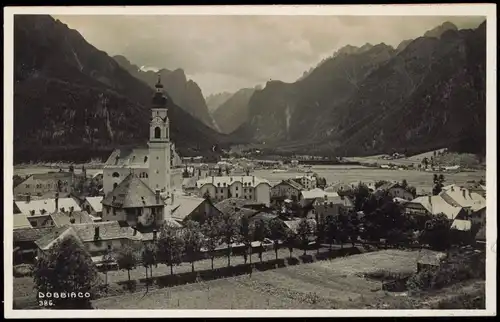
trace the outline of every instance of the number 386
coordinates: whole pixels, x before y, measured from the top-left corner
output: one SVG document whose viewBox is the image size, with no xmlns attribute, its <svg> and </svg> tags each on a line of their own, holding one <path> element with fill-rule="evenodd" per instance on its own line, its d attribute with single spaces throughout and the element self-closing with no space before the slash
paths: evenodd
<svg viewBox="0 0 500 322">
<path fill-rule="evenodd" d="M 39 306 L 42 307 L 49 307 L 53 305 L 53 304 L 52 300 L 39 300 Z"/>
</svg>

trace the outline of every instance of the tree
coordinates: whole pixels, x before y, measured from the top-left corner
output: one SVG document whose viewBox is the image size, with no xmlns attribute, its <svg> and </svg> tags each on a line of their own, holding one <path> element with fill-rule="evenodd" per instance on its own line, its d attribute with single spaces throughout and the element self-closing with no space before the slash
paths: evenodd
<svg viewBox="0 0 500 322">
<path fill-rule="evenodd" d="M 270 231 L 267 222 L 262 219 L 260 219 L 255 222 L 253 233 L 254 238 L 253 239 L 260 242 L 259 251 L 259 259 L 261 263 L 262 261 L 263 245 L 263 241 L 264 243 L 266 237 L 270 235 Z"/>
<path fill-rule="evenodd" d="M 300 220 L 297 231 L 297 234 L 304 252 L 303 254 L 305 257 L 307 249 L 307 248 L 309 244 L 309 240 L 312 234 L 313 227 L 308 219 L 304 218 Z"/>
<path fill-rule="evenodd" d="M 249 219 L 247 215 L 245 215 L 241 218 L 239 235 L 240 239 L 240 242 L 244 244 L 244 252 L 243 250 L 244 261 L 245 265 L 247 263 L 248 253 L 249 251 L 250 255 L 250 265 L 252 262 L 251 258 L 252 254 L 252 248 L 251 244 L 253 236 L 253 231 L 254 227 L 251 224 Z"/>
<path fill-rule="evenodd" d="M 209 192 L 208 190 L 203 194 L 203 198 L 209 201 L 211 200 L 211 197 Z"/>
<path fill-rule="evenodd" d="M 404 189 L 407 189 L 408 185 L 408 183 L 406 179 L 403 179 L 401 183 L 401 187 Z"/>
<path fill-rule="evenodd" d="M 289 257 L 292 258 L 293 251 L 295 243 L 297 238 L 297 234 L 291 230 L 289 228 L 285 233 L 285 238 L 284 242 L 287 247 L 289 251 Z"/>
<path fill-rule="evenodd" d="M 360 223 L 356 212 L 351 212 L 347 214 L 347 234 L 352 245 L 354 247 L 356 242 L 358 241 L 359 231 L 359 227 Z"/>
<path fill-rule="evenodd" d="M 238 222 L 234 216 L 230 213 L 222 215 L 221 226 L 220 230 L 222 233 L 222 242 L 226 244 L 227 246 L 228 267 L 230 267 L 230 260 L 232 248 L 232 244 L 239 240 L 239 227 Z"/>
<path fill-rule="evenodd" d="M 148 268 L 150 268 L 150 273 L 151 277 L 153 276 L 152 272 L 152 268 L 153 266 L 156 262 L 156 248 L 154 244 L 147 243 L 143 245 L 143 247 L 141 255 L 141 260 L 142 264 L 145 268 L 146 272 L 146 285 L 148 288 Z"/>
<path fill-rule="evenodd" d="M 354 199 L 354 203 L 356 211 L 364 210 L 364 205 L 371 195 L 369 188 L 365 185 L 361 183 L 354 189 L 353 193 Z"/>
<path fill-rule="evenodd" d="M 327 182 L 325 177 L 317 177 L 317 187 L 323 189 L 327 186 Z"/>
<path fill-rule="evenodd" d="M 273 240 L 273 244 L 276 257 L 277 260 L 278 258 L 279 241 L 285 239 L 286 235 L 285 229 L 282 221 L 278 219 L 272 219 L 269 223 L 270 234 L 270 238 Z"/>
<path fill-rule="evenodd" d="M 214 269 L 214 265 L 213 265 L 215 253 L 216 248 L 217 248 L 221 233 L 219 230 L 220 226 L 220 222 L 218 220 L 218 216 L 209 216 L 206 220 L 202 226 L 202 233 L 205 238 L 205 245 L 211 259 L 211 266 L 212 270 Z"/>
<path fill-rule="evenodd" d="M 326 228 L 326 224 L 325 219 L 323 215 L 316 215 L 316 224 L 314 225 L 314 229 L 316 240 L 317 253 L 319 254 L 320 249 L 322 241 L 324 240 Z"/>
<path fill-rule="evenodd" d="M 440 174 L 439 176 L 436 174 L 434 174 L 433 180 L 434 184 L 433 191 L 433 195 L 439 195 L 440 191 L 441 192 L 444 185 L 445 180 L 444 175 Z"/>
<path fill-rule="evenodd" d="M 426 157 L 424 157 L 422 161 L 422 165 L 423 164 L 425 169 L 427 169 L 429 162 L 428 158 Z"/>
<path fill-rule="evenodd" d="M 112 251 L 108 248 L 103 256 L 102 261 L 102 266 L 105 273 L 105 283 L 107 286 L 108 282 L 108 273 L 110 264 L 114 262 L 114 259 Z"/>
<path fill-rule="evenodd" d="M 91 295 L 89 297 L 79 298 L 73 298 L 69 297 L 61 298 L 52 297 L 51 299 L 55 308 L 62 309 L 87 309 L 91 308 L 91 299 L 93 287 L 97 281 L 98 274 L 90 256 L 73 237 L 70 237 L 58 242 L 49 250 L 39 258 L 36 264 L 33 275 L 36 289 L 40 293 L 65 294 L 74 292 Z"/>
<path fill-rule="evenodd" d="M 450 233 L 450 223 L 447 216 L 441 213 L 431 218 L 431 220 L 426 223 L 426 227 L 424 231 L 421 235 L 420 242 L 424 244 L 428 244 L 432 248 L 438 250 L 444 250 L 449 247 Z"/>
<path fill-rule="evenodd" d="M 332 249 L 332 245 L 336 238 L 337 230 L 337 223 L 336 219 L 334 215 L 328 215 L 326 218 L 325 232 L 326 238 L 329 244 L 330 248 L 331 251 Z"/>
<path fill-rule="evenodd" d="M 203 238 L 201 230 L 199 223 L 191 220 L 190 220 L 185 223 L 184 246 L 184 250 L 190 261 L 192 266 L 192 272 L 194 272 L 194 262 L 197 256 L 200 252 L 203 245 Z"/>
<path fill-rule="evenodd" d="M 123 270 L 127 270 L 128 274 L 128 280 L 130 284 L 130 270 L 134 269 L 136 267 L 137 263 L 137 258 L 135 249 L 129 245 L 125 245 L 119 249 L 116 253 L 115 258 L 119 269 Z"/>
<path fill-rule="evenodd" d="M 181 235 L 181 229 L 167 224 L 164 224 L 161 229 L 159 238 L 157 242 L 157 254 L 158 262 L 163 263 L 170 266 L 171 274 L 172 276 L 174 274 L 173 270 L 173 266 L 181 263 L 184 246 L 183 239 Z"/>
</svg>

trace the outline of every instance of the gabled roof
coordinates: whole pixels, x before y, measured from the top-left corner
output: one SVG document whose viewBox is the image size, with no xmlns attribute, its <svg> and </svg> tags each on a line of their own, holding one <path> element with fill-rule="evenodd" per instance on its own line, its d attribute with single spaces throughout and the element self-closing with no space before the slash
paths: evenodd
<svg viewBox="0 0 500 322">
<path fill-rule="evenodd" d="M 455 219 L 452 224 L 450 229 L 452 229 L 462 231 L 470 231 L 472 226 L 471 221 L 467 220 L 463 220 Z"/>
<path fill-rule="evenodd" d="M 253 216 L 255 214 L 259 212 L 259 211 L 249 208 L 245 208 L 246 205 L 253 204 L 249 200 L 237 198 L 230 198 L 221 201 L 214 206 L 222 213 L 226 215 L 233 215 L 239 218 L 245 215 L 249 216 Z"/>
<path fill-rule="evenodd" d="M 14 230 L 19 229 L 28 228 L 32 228 L 32 227 L 26 215 L 22 214 L 14 214 L 13 217 L 13 228 Z"/>
<path fill-rule="evenodd" d="M 392 188 L 396 188 L 401 186 L 400 185 L 398 182 L 387 182 L 382 185 L 377 189 L 375 190 L 379 191 L 383 191 L 388 190 Z"/>
<path fill-rule="evenodd" d="M 90 205 L 95 212 L 102 212 L 102 202 L 103 198 L 102 196 L 98 196 L 96 197 L 86 197 L 85 199 Z"/>
<path fill-rule="evenodd" d="M 325 188 L 325 192 L 335 192 L 344 191 L 348 191 L 352 190 L 352 187 L 350 185 L 340 182 L 333 184 Z"/>
<path fill-rule="evenodd" d="M 44 227 L 42 228 L 31 228 L 17 229 L 13 231 L 13 235 L 14 243 L 19 242 L 34 242 L 41 237 L 55 229 L 55 227 Z"/>
<path fill-rule="evenodd" d="M 277 184 L 273 186 L 273 188 L 279 185 L 287 185 L 291 187 L 300 191 L 304 189 L 304 188 L 301 184 L 296 181 L 292 179 L 287 179 L 289 180 L 284 180 Z"/>
<path fill-rule="evenodd" d="M 320 198 L 325 198 L 325 196 L 333 198 L 338 197 L 340 198 L 338 194 L 334 192 L 327 192 L 319 188 L 314 188 L 316 189 L 309 190 L 305 190 L 301 191 L 301 192 L 303 199 L 310 199 L 308 200 Z"/>
<path fill-rule="evenodd" d="M 176 219 L 183 220 L 188 216 L 206 200 L 202 198 L 190 196 L 175 196 L 173 208 L 172 213 L 172 218 Z"/>
<path fill-rule="evenodd" d="M 102 204 L 107 206 L 111 206 L 121 208 L 134 208 L 158 206 L 164 206 L 164 201 L 160 198 L 159 202 L 157 202 L 155 193 L 140 179 L 134 174 L 130 173 L 120 184 L 103 199 Z"/>
<path fill-rule="evenodd" d="M 441 213 L 445 214 L 449 219 L 455 219 L 458 214 L 463 210 L 463 208 L 454 206 L 446 202 L 440 195 L 436 196 L 422 196 L 414 199 L 406 204 L 409 206 L 412 204 L 421 204 L 427 211 L 433 215 L 437 215 Z"/>
<path fill-rule="evenodd" d="M 114 150 L 108 158 L 104 166 L 106 168 L 126 167 L 127 168 L 149 168 L 149 149 L 145 147 L 144 148 L 122 149 L 118 149 Z"/>
<path fill-rule="evenodd" d="M 333 203 L 331 204 L 341 205 L 345 207 L 354 207 L 354 205 L 352 201 L 347 197 L 342 197 L 336 194 L 334 195 L 331 193 L 327 195 L 327 198 L 323 197 L 317 198 L 314 203 L 314 205 L 321 205 L 328 204 Z"/>
<path fill-rule="evenodd" d="M 29 202 L 23 201 L 14 201 L 21 213 L 28 216 L 28 218 L 31 217 L 30 210 L 35 210 L 35 216 L 40 216 L 40 210 L 44 209 L 46 211 L 46 215 L 58 211 L 62 208 L 69 210 L 72 206 L 74 211 L 81 211 L 81 209 L 73 198 L 58 198 L 58 208 L 60 209 L 55 209 L 55 199 L 33 200 Z"/>
<path fill-rule="evenodd" d="M 71 236 L 75 237 L 76 241 L 78 238 L 74 230 L 69 226 L 64 226 L 62 227 L 56 228 L 49 233 L 46 234 L 34 242 L 40 249 L 45 250 L 50 249 L 56 242 L 61 241 L 65 238 Z"/>
<path fill-rule="evenodd" d="M 64 212 L 58 212 L 50 215 L 56 226 L 59 227 L 68 225 L 72 224 L 70 219 L 74 218 L 75 220 L 75 224 L 86 223 L 93 223 L 93 221 L 89 214 L 85 211 L 74 211 L 71 215 L 67 212 L 63 213 Z"/>
<path fill-rule="evenodd" d="M 480 210 L 486 207 L 486 201 L 483 197 L 478 194 L 473 192 L 471 193 L 468 189 L 462 188 L 459 190 L 450 188 L 449 190 L 441 191 L 440 196 L 450 204 L 455 206 L 464 207 L 462 208 L 470 207 L 471 210 L 476 211 Z"/>
</svg>

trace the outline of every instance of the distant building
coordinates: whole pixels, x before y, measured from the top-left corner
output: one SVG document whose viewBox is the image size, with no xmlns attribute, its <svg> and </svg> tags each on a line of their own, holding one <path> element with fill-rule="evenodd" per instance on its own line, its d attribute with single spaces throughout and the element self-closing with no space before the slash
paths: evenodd
<svg viewBox="0 0 500 322">
<path fill-rule="evenodd" d="M 321 198 L 328 198 L 329 196 L 334 197 L 339 197 L 338 193 L 332 192 L 327 192 L 319 188 L 314 188 L 316 189 L 309 190 L 305 190 L 301 191 L 300 196 L 300 203 L 302 207 L 306 207 L 311 206 L 316 199 Z"/>
<path fill-rule="evenodd" d="M 254 201 L 268 205 L 270 204 L 270 190 L 271 186 L 268 181 L 254 176 L 222 176 L 218 177 L 212 176 L 197 181 L 197 189 L 199 196 L 209 195 L 212 200 L 219 201 L 230 198 L 240 198 Z"/>
<path fill-rule="evenodd" d="M 348 197 L 336 195 L 331 193 L 323 197 L 317 198 L 313 203 L 313 210 L 308 214 L 308 218 L 314 219 L 321 218 L 323 219 L 331 215 L 336 217 L 340 214 L 341 210 L 349 211 L 354 209 L 354 205 L 352 201 Z"/>
<path fill-rule="evenodd" d="M 52 227 L 46 228 L 22 228 L 13 230 L 14 264 L 19 263 L 34 262 L 35 258 L 37 254 L 37 246 L 35 241 L 51 232 L 56 228 Z"/>
<path fill-rule="evenodd" d="M 393 198 L 399 198 L 404 199 L 409 201 L 415 198 L 415 196 L 398 183 L 393 182 L 391 183 L 386 183 L 379 187 L 375 192 L 376 194 L 378 193 L 387 192 L 390 197 Z"/>
<path fill-rule="evenodd" d="M 466 211 L 462 207 L 458 207 L 451 205 L 445 201 L 442 197 L 438 195 L 439 196 L 422 196 L 410 201 L 405 204 L 405 212 L 411 215 L 437 215 L 441 213 L 445 214 L 449 220 L 453 220 L 457 218 L 466 217 Z"/>
<path fill-rule="evenodd" d="M 353 188 L 351 185 L 340 182 L 339 182 L 329 186 L 324 189 L 325 192 L 334 192 L 340 194 L 345 194 L 351 192 Z"/>
<path fill-rule="evenodd" d="M 298 201 L 300 198 L 300 194 L 304 187 L 299 183 L 294 180 L 285 180 L 275 185 L 271 189 L 271 200 L 283 200 L 288 199 Z"/>
<path fill-rule="evenodd" d="M 315 189 L 317 186 L 317 181 L 316 177 L 312 176 L 297 176 L 297 177 L 293 179 L 296 181 L 304 187 L 304 189 L 308 190 Z"/>
<path fill-rule="evenodd" d="M 20 196 L 30 195 L 33 196 L 45 196 L 49 194 L 54 194 L 59 191 L 61 193 L 70 193 L 72 190 L 72 186 L 74 181 L 74 177 L 73 173 L 67 172 L 51 172 L 47 173 L 30 175 L 29 177 L 15 187 L 13 191 L 14 195 L 18 200 Z"/>
</svg>

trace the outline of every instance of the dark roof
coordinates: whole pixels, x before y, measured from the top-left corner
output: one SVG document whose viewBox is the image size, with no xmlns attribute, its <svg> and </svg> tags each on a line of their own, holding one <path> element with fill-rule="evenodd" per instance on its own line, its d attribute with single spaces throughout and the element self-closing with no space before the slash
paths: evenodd
<svg viewBox="0 0 500 322">
<path fill-rule="evenodd" d="M 122 208 L 136 208 L 141 207 L 164 206 L 165 204 L 161 199 L 157 202 L 155 193 L 140 179 L 135 175 L 131 173 L 111 192 L 103 199 L 102 204 L 104 205 Z"/>
<path fill-rule="evenodd" d="M 400 185 L 399 183 L 395 182 L 387 182 L 380 186 L 377 190 L 380 191 L 388 190 L 395 187 L 399 187 Z"/>
<path fill-rule="evenodd" d="M 64 237 L 69 236 L 71 235 L 75 237 L 75 232 L 71 230 L 71 226 L 64 226 L 62 227 L 56 228 L 51 231 L 48 233 L 42 236 L 38 239 L 36 241 L 37 246 L 42 249 L 46 249 L 49 246 L 54 242 L 58 240 L 62 240 Z"/>
<path fill-rule="evenodd" d="M 50 233 L 50 232 L 56 228 L 52 227 L 45 227 L 43 228 L 32 228 L 18 229 L 13 231 L 13 235 L 14 243 L 19 242 L 34 242 L 46 234 Z"/>
<path fill-rule="evenodd" d="M 270 213 L 264 212 L 260 212 L 251 217 L 251 220 L 258 220 L 263 219 L 261 220 L 268 221 L 277 218 L 279 217 L 277 216 L 279 215 Z"/>
<path fill-rule="evenodd" d="M 230 198 L 222 201 L 216 204 L 215 207 L 222 213 L 226 215 L 236 216 L 234 217 L 240 218 L 244 216 L 252 216 L 259 212 L 259 211 L 252 209 L 244 207 L 248 202 L 248 200 L 236 198 Z"/>
<path fill-rule="evenodd" d="M 140 232 L 136 231 L 134 234 L 134 229 L 130 227 L 121 225 L 116 221 L 111 221 L 109 222 L 101 222 L 90 224 L 76 224 L 71 226 L 78 236 L 83 242 L 94 241 L 95 232 L 95 228 L 99 226 L 99 240 L 104 240 L 121 239 L 123 238 L 135 240 L 141 240 L 142 236 Z"/>
<path fill-rule="evenodd" d="M 51 215 L 53 221 L 54 221 L 55 225 L 59 227 L 72 224 L 71 223 L 71 218 L 75 218 L 75 224 L 82 223 L 93 223 L 93 221 L 90 216 L 86 211 L 74 211 L 70 216 L 69 212 L 64 212 L 66 213 L 60 212 L 52 214 Z"/>
</svg>

